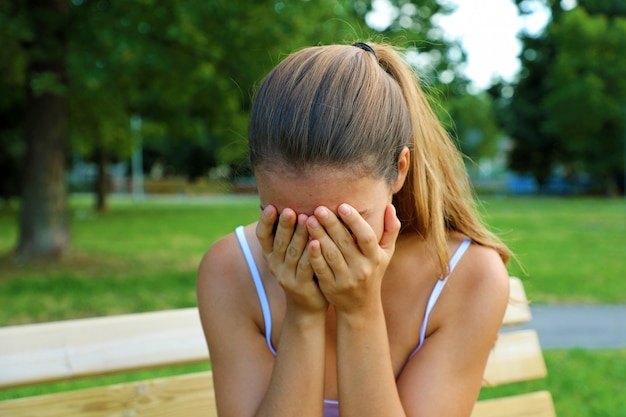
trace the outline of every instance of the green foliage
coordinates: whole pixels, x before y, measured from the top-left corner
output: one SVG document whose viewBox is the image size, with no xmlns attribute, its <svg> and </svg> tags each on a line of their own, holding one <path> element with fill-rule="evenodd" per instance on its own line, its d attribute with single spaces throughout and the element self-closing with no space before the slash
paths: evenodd
<svg viewBox="0 0 626 417">
<path fill-rule="evenodd" d="M 522 35 L 523 49 L 521 60 L 523 69 L 513 97 L 504 107 L 501 117 L 507 130 L 516 142 L 512 155 L 511 167 L 520 172 L 531 172 L 542 185 L 555 168 L 561 168 L 571 177 L 584 172 L 592 176 L 599 191 L 612 194 L 624 185 L 624 136 L 626 128 L 626 82 L 623 75 L 626 71 L 626 9 L 621 1 L 578 1 L 578 6 L 570 10 L 563 10 L 559 1 L 546 1 L 552 12 L 552 18 L 544 33 L 537 37 Z"/>
<path fill-rule="evenodd" d="M 548 94 L 544 98 L 543 108 L 548 116 L 544 126 L 545 131 L 558 137 L 566 144 L 569 151 L 569 163 L 583 167 L 597 178 L 615 178 L 624 173 L 624 153 L 617 150 L 623 150 L 626 125 L 626 80 L 623 75 L 626 71 L 626 15 L 610 19 L 607 15 L 587 13 L 584 8 L 580 7 L 564 13 L 559 21 L 552 25 L 550 32 L 557 46 L 554 63 L 547 78 Z"/>
<path fill-rule="evenodd" d="M 431 84 L 444 85 L 437 80 L 436 73 L 448 70 L 456 71 L 462 57 L 451 60 L 446 52 L 451 46 L 431 22 L 432 15 L 449 11 L 434 0 L 415 5 L 409 2 L 393 2 L 398 12 L 388 27 L 375 31 L 364 24 L 372 2 L 338 0 L 277 2 L 272 0 L 239 2 L 220 0 L 207 1 L 151 0 L 116 2 L 105 0 L 77 0 L 71 2 L 64 28 L 67 38 L 67 88 L 51 73 L 43 72 L 35 76 L 30 86 L 41 93 L 48 91 L 69 96 L 71 149 L 87 157 L 100 150 L 113 157 L 128 158 L 136 144 L 129 128 L 130 118 L 138 114 L 149 128 L 142 132 L 145 144 L 153 140 L 204 143 L 204 151 L 212 154 L 209 160 L 226 164 L 244 160 L 247 114 L 255 84 L 285 55 L 304 46 L 368 39 L 385 39 L 430 57 L 424 74 Z M 32 15 L 25 0 L 0 5 L 0 40 L 3 46 L 0 56 L 0 109 L 18 106 L 26 83 L 25 68 L 32 52 L 28 43 L 32 37 Z M 457 72 L 456 89 L 463 92 L 466 81 Z M 50 48 L 49 54 L 60 54 L 57 48 Z"/>
<path fill-rule="evenodd" d="M 497 150 L 498 140 L 502 138 L 503 134 L 496 123 L 491 97 L 484 93 L 479 94 L 465 94 L 450 100 L 448 107 L 451 116 L 455 123 L 454 129 L 458 134 L 462 152 L 470 158 L 477 160 L 483 157 L 493 157 Z"/>
</svg>

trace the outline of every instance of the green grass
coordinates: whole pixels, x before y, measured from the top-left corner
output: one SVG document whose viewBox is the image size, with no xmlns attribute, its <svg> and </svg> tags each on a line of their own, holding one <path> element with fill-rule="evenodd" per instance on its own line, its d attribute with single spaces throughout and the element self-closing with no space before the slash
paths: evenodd
<svg viewBox="0 0 626 417">
<path fill-rule="evenodd" d="M 126 199 L 112 199 L 109 211 L 102 214 L 92 213 L 90 198 L 81 197 L 71 199 L 72 252 L 61 262 L 20 263 L 9 256 L 0 257 L 0 324 L 5 325 L 195 306 L 195 272 L 202 254 L 219 237 L 230 232 L 238 225 L 254 221 L 258 215 L 258 200 L 254 197 L 234 200 L 207 198 L 185 200 L 155 199 L 138 202 Z M 519 260 L 510 264 L 510 274 L 523 277 L 529 297 L 534 303 L 626 303 L 626 206 L 623 200 L 538 198 L 488 198 L 480 206 L 487 220 L 511 247 Z M 541 389 L 552 391 L 559 416 L 609 416 L 626 415 L 626 399 L 621 391 L 626 370 L 626 349 L 605 351 L 559 350 L 545 352 L 549 375 L 545 380 L 507 387 L 483 390 L 483 397 Z M 173 374 L 199 369 L 191 367 L 110 376 L 0 392 L 0 399 Z M 6 253 L 14 246 L 17 238 L 17 207 L 0 208 L 0 253 Z"/>
<path fill-rule="evenodd" d="M 111 210 L 102 214 L 93 213 L 88 198 L 73 198 L 71 204 L 71 223 L 73 250 L 62 262 L 25 264 L 6 256 L 0 258 L 0 325 L 12 324 L 184 307 L 195 305 L 195 270 L 204 251 L 219 237 L 233 230 L 235 226 L 253 221 L 258 217 L 258 199 L 251 197 L 233 200 L 213 198 L 183 200 L 169 199 L 152 199 L 137 203 L 127 199 L 111 199 Z M 510 263 L 510 273 L 523 278 L 530 299 L 535 303 L 574 302 L 605 303 L 626 303 L 626 211 L 623 200 L 510 198 L 485 200 L 481 206 L 487 220 L 513 249 L 520 261 Z M 17 238 L 17 207 L 0 209 L 0 253 L 6 253 L 14 246 Z"/>
<path fill-rule="evenodd" d="M 544 352 L 548 374 L 547 378 L 534 381 L 493 388 L 484 388 L 481 392 L 480 399 L 486 399 L 544 390 L 550 391 L 553 397 L 557 416 L 562 417 L 572 416 L 591 417 L 613 417 L 626 415 L 626 397 L 623 390 L 624 376 L 626 372 L 626 349 L 616 350 L 587 350 L 573 349 L 571 350 L 552 350 Z"/>
<path fill-rule="evenodd" d="M 510 273 L 524 279 L 527 292 L 534 303 L 626 303 L 626 205 L 624 200 L 590 199 L 565 199 L 553 198 L 539 199 L 516 199 L 488 200 L 483 203 L 485 218 L 496 230 L 513 250 L 522 267 L 513 261 L 510 266 Z"/>
<path fill-rule="evenodd" d="M 196 302 L 195 291 L 195 271 L 204 251 L 219 237 L 233 230 L 237 225 L 252 222 L 258 215 L 258 201 L 252 197 L 217 204 L 210 200 L 195 200 L 189 203 L 180 203 L 157 200 L 135 203 L 126 200 L 112 201 L 110 211 L 102 214 L 93 213 L 82 200 L 72 201 L 72 252 L 60 262 L 41 262 L 26 265 L 7 256 L 0 259 L 0 325 L 45 321 L 194 306 Z M 0 229 L 9 233 L 0 233 L 0 251 L 8 251 L 15 242 L 17 233 L 16 210 L 0 211 Z"/>
</svg>

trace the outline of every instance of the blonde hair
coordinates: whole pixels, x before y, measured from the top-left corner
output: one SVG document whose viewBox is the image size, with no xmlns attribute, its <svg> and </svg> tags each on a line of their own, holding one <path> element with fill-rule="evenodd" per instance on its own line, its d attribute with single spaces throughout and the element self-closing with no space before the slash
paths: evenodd
<svg viewBox="0 0 626 417">
<path fill-rule="evenodd" d="M 363 46 L 337 45 L 310 47 L 290 55 L 269 73 L 260 86 L 253 103 L 249 128 L 249 146 L 251 162 L 255 170 L 273 170 L 278 166 L 299 172 L 315 167 L 351 168 L 362 174 L 384 179 L 390 184 L 397 178 L 399 154 L 406 146 L 411 151 L 411 165 L 404 186 L 392 199 L 402 226 L 401 233 L 416 233 L 432 246 L 442 275 L 446 274 L 449 261 L 447 242 L 448 233 L 453 231 L 466 235 L 478 244 L 495 249 L 506 263 L 509 259 L 510 252 L 482 223 L 476 211 L 469 182 L 461 154 L 435 115 L 415 73 L 396 49 L 388 45 L 371 43 Z"/>
</svg>

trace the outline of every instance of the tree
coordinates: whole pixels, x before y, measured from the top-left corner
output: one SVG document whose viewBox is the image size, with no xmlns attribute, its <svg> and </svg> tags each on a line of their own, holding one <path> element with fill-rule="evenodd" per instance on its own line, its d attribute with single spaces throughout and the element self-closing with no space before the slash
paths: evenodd
<svg viewBox="0 0 626 417">
<path fill-rule="evenodd" d="M 562 19 L 550 27 L 550 33 L 557 45 L 554 63 L 547 78 L 549 90 L 544 99 L 542 108 L 549 117 L 544 124 L 544 131 L 559 138 L 568 151 L 568 164 L 575 171 L 589 172 L 606 194 L 615 194 L 623 183 L 624 161 L 623 147 L 624 143 L 626 96 L 626 27 L 626 6 L 621 17 L 609 10 L 591 14 L 581 6 L 563 14 Z"/>
<path fill-rule="evenodd" d="M 449 101 L 449 108 L 450 116 L 455 121 L 454 128 L 458 135 L 462 152 L 471 159 L 476 160 L 485 157 L 494 157 L 497 151 L 499 141 L 504 135 L 496 122 L 491 96 L 486 93 L 480 93 L 478 94 L 464 94 Z"/>
<path fill-rule="evenodd" d="M 245 164 L 247 115 L 255 84 L 286 54 L 304 46 L 376 38 L 376 33 L 363 22 L 371 7 L 370 2 L 344 0 L 296 1 L 283 2 L 272 0 L 239 2 L 229 1 L 135 0 L 115 2 L 108 0 L 17 0 L 0 4 L 0 70 L 0 130 L 4 138 L 19 133 L 24 136 L 23 178 L 18 251 L 24 257 L 57 256 L 67 250 L 69 243 L 65 181 L 65 154 L 73 153 L 99 161 L 101 177 L 105 174 L 104 167 L 111 158 L 127 159 L 137 145 L 129 127 L 131 118 L 141 117 L 144 143 L 186 141 L 208 153 L 200 162 L 234 164 Z M 391 40 L 403 38 L 428 59 L 433 75 L 447 71 L 455 64 L 446 53 L 449 46 L 429 20 L 433 15 L 446 10 L 434 0 L 419 5 L 395 0 L 398 13 L 380 36 Z M 434 76 L 425 82 L 432 84 L 449 85 L 462 82 L 449 74 L 443 79 Z M 26 114 L 26 123 L 18 127 L 5 123 L 8 114 Z M 100 209 L 104 208 L 106 191 L 101 178 L 97 201 Z M 18 146 L 10 155 L 22 152 Z"/>
<path fill-rule="evenodd" d="M 512 98 L 501 115 L 507 130 L 516 142 L 511 157 L 511 168 L 521 172 L 532 172 L 540 184 L 544 183 L 557 167 L 564 168 L 569 175 L 588 174 L 594 179 L 597 189 L 609 194 L 614 193 L 623 182 L 624 162 L 623 158 L 624 106 L 626 102 L 626 82 L 623 76 L 626 71 L 626 58 L 623 53 L 626 49 L 626 5 L 620 1 L 605 1 L 587 0 L 578 2 L 578 6 L 570 10 L 563 10 L 559 1 L 547 1 L 552 13 L 552 18 L 544 33 L 537 37 L 523 36 L 522 73 Z"/>
<path fill-rule="evenodd" d="M 127 157 L 134 145 L 129 130 L 129 119 L 138 114 L 145 120 L 147 140 L 153 134 L 184 139 L 209 138 L 221 142 L 210 149 L 229 148 L 219 156 L 225 160 L 241 158 L 242 151 L 232 152 L 233 136 L 243 137 L 251 86 L 259 75 L 277 59 L 279 48 L 313 43 L 346 33 L 350 26 L 337 17 L 339 10 L 335 1 L 280 3 L 269 1 L 244 3 L 222 1 L 196 2 L 143 0 L 128 2 L 65 0 L 46 1 L 24 0 L 0 4 L 0 16 L 3 51 L 3 67 L 1 111 L 6 115 L 22 108 L 26 118 L 21 130 L 25 138 L 18 252 L 24 258 L 61 255 L 69 246 L 65 176 L 65 156 L 69 137 L 73 150 L 86 155 L 98 155 L 102 166 L 110 155 Z M 244 150 L 240 144 L 233 148 Z"/>
<path fill-rule="evenodd" d="M 67 98 L 67 73 L 65 60 L 67 36 L 66 27 L 69 8 L 69 3 L 63 0 L 31 0 L 27 3 L 32 33 L 25 47 L 29 52 L 30 59 L 26 68 L 25 119 L 24 124 L 25 150 L 23 179 L 21 184 L 20 227 L 20 234 L 16 252 L 18 256 L 28 258 L 35 257 L 60 256 L 69 246 L 69 229 L 67 215 L 65 175 L 65 157 L 68 125 Z"/>
<path fill-rule="evenodd" d="M 514 140 L 515 145 L 510 156 L 509 166 L 512 170 L 525 174 L 532 174 L 540 186 L 546 185 L 555 165 L 566 158 L 563 147 L 556 136 L 546 133 L 543 129 L 548 116 L 539 105 L 547 94 L 546 73 L 552 64 L 554 58 L 553 43 L 545 34 L 536 38 L 526 35 L 522 39 L 524 52 L 521 57 L 522 69 L 521 78 L 515 87 L 513 97 L 508 104 L 501 107 L 500 118 L 509 134 Z M 500 88 L 510 88 L 506 84 Z M 497 94 L 501 101 L 501 96 Z"/>
</svg>

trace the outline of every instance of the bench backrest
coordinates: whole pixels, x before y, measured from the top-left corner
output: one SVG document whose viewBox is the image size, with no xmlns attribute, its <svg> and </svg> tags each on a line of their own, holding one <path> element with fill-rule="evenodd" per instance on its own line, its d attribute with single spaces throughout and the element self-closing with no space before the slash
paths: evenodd
<svg viewBox="0 0 626 417">
<path fill-rule="evenodd" d="M 196 308 L 184 309 L 4 327 L 0 329 L 0 389 L 76 378 L 193 363 L 207 362 L 209 357 Z M 156 417 L 174 416 L 197 417 L 214 417 L 216 415 L 211 372 L 199 372 L 189 374 L 10 400 L 0 401 L 0 417 L 79 417 L 137 416 Z M 546 369 L 537 335 L 533 330 L 502 332 L 491 354 L 484 378 L 485 385 L 498 385 L 545 377 Z M 471 417 L 555 417 L 551 395 L 546 391 L 478 402 Z M 522 283 L 516 278 L 511 278 L 511 300 L 502 326 L 519 324 L 529 321 L 531 317 Z"/>
<path fill-rule="evenodd" d="M 543 378 L 547 375 L 547 371 L 537 333 L 533 330 L 511 330 L 514 326 L 529 322 L 532 317 L 522 282 L 518 278 L 510 277 L 510 298 L 503 322 L 502 330 L 490 355 L 484 375 L 483 386 L 496 386 Z M 476 403 L 471 417 L 556 417 L 552 398 L 550 392 L 546 391 L 531 392 L 513 396 L 481 401 Z"/>
</svg>

